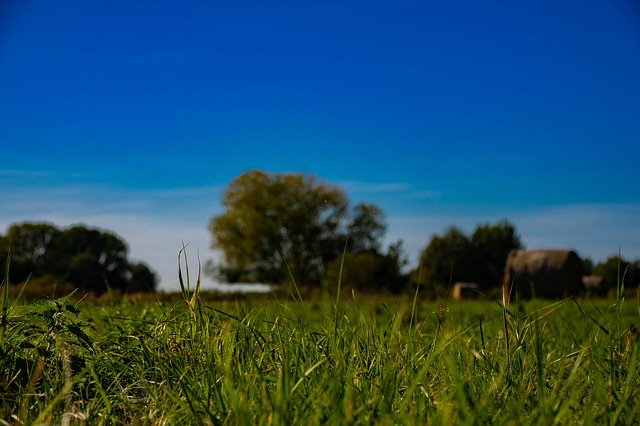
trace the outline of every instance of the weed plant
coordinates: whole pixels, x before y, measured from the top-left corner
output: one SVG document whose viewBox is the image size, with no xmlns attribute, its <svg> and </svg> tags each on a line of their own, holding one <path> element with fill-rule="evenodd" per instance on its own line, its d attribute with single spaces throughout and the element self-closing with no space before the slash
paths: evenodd
<svg viewBox="0 0 640 426">
<path fill-rule="evenodd" d="M 135 301 L 123 297 L 108 302 L 84 301 L 73 303 L 69 297 L 24 304 L 9 301 L 3 285 L 0 325 L 0 423 L 5 424 L 281 424 L 640 424 L 639 355 L 635 335 L 639 306 L 620 297 L 614 300 L 533 301 L 506 306 L 492 301 L 440 302 L 421 301 L 418 293 L 406 298 L 373 299 L 355 294 L 304 302 L 299 292 L 285 299 L 202 302 L 198 278 L 192 289 L 186 258 L 180 272 L 181 300 L 175 303 Z"/>
</svg>

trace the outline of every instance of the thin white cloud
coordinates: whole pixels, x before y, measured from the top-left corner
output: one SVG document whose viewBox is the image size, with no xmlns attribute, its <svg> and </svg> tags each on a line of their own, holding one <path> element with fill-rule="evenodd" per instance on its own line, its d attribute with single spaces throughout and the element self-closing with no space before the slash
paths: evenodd
<svg viewBox="0 0 640 426">
<path fill-rule="evenodd" d="M 53 179 L 65 178 L 67 179 L 71 178 L 76 179 L 88 175 L 85 173 L 80 173 L 76 172 L 72 173 L 62 173 L 49 170 L 18 169 L 17 169 L 0 169 L 0 179 L 17 180 L 23 181 L 26 179 L 33 181 L 37 181 L 45 183 Z"/>
<path fill-rule="evenodd" d="M 433 200 L 441 197 L 441 192 L 437 191 L 428 190 L 424 191 L 419 191 L 409 192 L 403 196 L 404 198 L 410 200 Z"/>
<path fill-rule="evenodd" d="M 377 183 L 372 183 L 356 181 L 333 181 L 333 183 L 341 188 L 356 199 L 367 198 L 383 198 L 388 202 L 390 198 L 394 198 L 403 203 L 407 201 L 430 201 L 441 197 L 440 191 L 417 189 L 407 183 L 399 182 Z"/>
<path fill-rule="evenodd" d="M 53 175 L 50 171 L 38 170 L 29 170 L 7 169 L 0 169 L 0 178 L 41 178 Z"/>
<path fill-rule="evenodd" d="M 148 190 L 117 188 L 113 187 L 69 184 L 61 186 L 36 186 L 8 189 L 0 192 L 0 204 L 4 206 L 1 216 L 14 216 L 16 221 L 25 215 L 50 214 L 65 214 L 70 211 L 76 214 L 93 214 L 110 212 L 114 213 L 123 212 L 139 213 L 162 216 L 172 215 L 177 216 L 183 215 L 192 216 L 199 211 L 214 213 L 217 209 L 221 187 L 215 186 L 194 187 Z"/>
<path fill-rule="evenodd" d="M 410 189 L 410 184 L 398 182 L 380 183 L 370 183 L 354 181 L 333 181 L 333 183 L 349 193 L 383 193 L 404 192 Z"/>
<path fill-rule="evenodd" d="M 146 191 L 145 192 L 158 197 L 169 198 L 196 198 L 205 197 L 209 198 L 214 197 L 216 200 L 225 188 L 219 185 L 213 185 L 211 186 L 192 187 L 180 188 L 165 189 Z"/>
</svg>

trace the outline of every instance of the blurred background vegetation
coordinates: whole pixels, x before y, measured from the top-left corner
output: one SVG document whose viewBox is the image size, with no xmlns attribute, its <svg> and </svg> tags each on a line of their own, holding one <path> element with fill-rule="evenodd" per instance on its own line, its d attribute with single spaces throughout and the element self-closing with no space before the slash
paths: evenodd
<svg viewBox="0 0 640 426">
<path fill-rule="evenodd" d="M 419 285 L 422 296 L 433 297 L 446 294 L 455 282 L 477 283 L 478 291 L 490 297 L 499 297 L 507 256 L 512 249 L 524 248 L 515 226 L 506 220 L 478 225 L 469 236 L 455 226 L 429 238 L 414 268 L 410 268 L 401 240 L 384 245 L 384 239 L 387 227 L 383 211 L 376 205 L 364 202 L 351 206 L 345 193 L 340 187 L 320 181 L 314 175 L 295 173 L 269 173 L 253 169 L 242 174 L 230 182 L 222 196 L 223 213 L 211 218 L 208 228 L 211 235 L 211 248 L 221 253 L 219 262 L 207 261 L 204 272 L 222 282 L 268 283 L 286 288 L 293 283 L 308 291 L 334 291 L 340 281 L 344 290 L 393 293 L 414 292 Z M 11 225 L 4 235 L 0 235 L 0 259 L 11 259 L 8 272 L 3 270 L 4 281 L 17 285 L 28 283 L 24 288 L 25 295 L 33 297 L 39 295 L 61 296 L 76 288 L 99 295 L 109 290 L 125 293 L 152 292 L 157 288 L 157 277 L 146 263 L 129 260 L 127 243 L 112 232 L 78 225 L 62 229 L 50 223 L 23 222 Z M 582 259 L 585 275 L 597 275 L 602 295 L 622 281 L 634 289 L 640 282 L 640 259 L 632 261 L 613 255 L 598 264 L 587 258 Z"/>
<path fill-rule="evenodd" d="M 55 297 L 75 289 L 83 290 L 100 295 L 109 289 L 120 292 L 154 292 L 157 285 L 157 276 L 144 262 L 133 262 L 128 259 L 128 248 L 126 243 L 114 233 L 81 225 L 76 225 L 62 229 L 50 223 L 39 223 L 25 222 L 10 225 L 5 235 L 0 235 L 0 258 L 10 260 L 3 267 L 3 276 L 8 278 L 9 283 L 16 284 L 28 283 L 24 288 L 26 296 L 47 295 Z"/>
</svg>

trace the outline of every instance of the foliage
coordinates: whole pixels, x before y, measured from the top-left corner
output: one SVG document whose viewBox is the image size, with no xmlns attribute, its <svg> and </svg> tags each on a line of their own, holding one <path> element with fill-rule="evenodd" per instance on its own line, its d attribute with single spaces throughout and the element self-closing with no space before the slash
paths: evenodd
<svg viewBox="0 0 640 426">
<path fill-rule="evenodd" d="M 472 281 L 479 283 L 485 289 L 501 285 L 507 257 L 511 250 L 518 249 L 522 247 L 520 239 L 516 232 L 515 227 L 510 223 L 504 220 L 493 224 L 478 225 L 471 236 L 472 258 L 474 264 L 471 276 Z"/>
<path fill-rule="evenodd" d="M 459 229 L 455 227 L 451 227 L 442 235 L 435 235 L 431 238 L 429 243 L 420 255 L 420 267 L 422 271 L 422 284 L 426 284 L 427 287 L 435 287 L 441 289 L 446 289 L 449 285 L 459 281 L 468 281 L 473 272 L 471 259 L 472 247 L 470 242 L 464 233 Z M 414 282 L 416 282 L 420 271 L 414 271 Z"/>
<path fill-rule="evenodd" d="M 402 242 L 401 241 L 391 246 L 386 254 L 375 251 L 347 251 L 343 257 L 336 259 L 328 265 L 325 275 L 325 284 L 327 288 L 335 288 L 340 279 L 343 288 L 367 291 L 387 291 L 393 293 L 398 293 L 405 289 L 406 279 L 402 271 L 407 262 L 402 256 Z"/>
<path fill-rule="evenodd" d="M 484 290 L 500 285 L 508 253 L 513 249 L 520 248 L 521 243 L 514 226 L 505 220 L 494 224 L 485 224 L 477 226 L 470 238 L 460 229 L 452 226 L 441 235 L 434 235 L 420 255 L 420 263 L 418 267 L 412 274 L 412 282 L 417 283 L 420 275 L 421 284 L 425 284 L 426 288 L 435 288 L 439 292 L 444 292 L 451 285 L 458 281 L 469 282 L 477 282 Z"/>
<path fill-rule="evenodd" d="M 3 389 L 0 399 L 0 418 L 17 420 L 30 418 L 35 423 L 42 423 L 41 417 L 53 411 L 59 411 L 67 424 L 75 407 L 73 402 L 77 394 L 72 393 L 74 386 L 78 391 L 84 386 L 79 380 L 87 366 L 88 361 L 93 360 L 95 355 L 91 327 L 89 323 L 79 318 L 80 311 L 77 306 L 70 303 L 71 294 L 58 299 L 43 299 L 26 306 L 11 306 L 8 310 L 8 322 L 0 340 L 0 385 Z M 39 406 L 39 415 L 33 417 L 33 405 Z"/>
<path fill-rule="evenodd" d="M 155 290 L 157 283 L 157 278 L 155 274 L 147 264 L 143 262 L 136 262 L 129 265 L 128 283 L 126 287 L 128 292 L 151 292 Z"/>
<path fill-rule="evenodd" d="M 304 285 L 337 282 L 343 246 L 348 241 L 348 258 L 355 264 L 365 266 L 350 269 L 349 281 L 354 288 L 385 289 L 397 290 L 403 286 L 404 278 L 400 270 L 404 267 L 400 244 L 393 245 L 387 254 L 381 253 L 382 239 L 386 230 L 384 215 L 380 208 L 370 203 L 358 203 L 349 216 L 348 201 L 342 189 L 317 181 L 314 176 L 297 174 L 272 174 L 254 170 L 242 174 L 231 182 L 221 198 L 225 212 L 212 218 L 209 227 L 212 238 L 212 248 L 220 250 L 224 258 L 220 265 L 206 264 L 206 273 L 215 273 L 226 282 L 263 282 L 279 284 L 291 281 Z"/>
<path fill-rule="evenodd" d="M 351 251 L 355 253 L 371 252 L 375 253 L 379 253 L 381 248 L 382 239 L 386 231 L 386 224 L 384 220 L 384 215 L 381 209 L 374 204 L 366 203 L 360 203 L 355 206 L 353 217 L 347 228 L 349 239 L 349 246 Z"/>
<path fill-rule="evenodd" d="M 9 278 L 10 282 L 18 282 L 23 281 L 30 275 L 41 276 L 52 272 L 53 267 L 52 263 L 55 259 L 51 252 L 52 243 L 60 236 L 60 230 L 50 223 L 34 223 L 26 222 L 24 223 L 10 225 L 5 235 L 0 237 L 0 259 L 6 259 L 10 249 L 12 254 L 10 274 Z"/>
<path fill-rule="evenodd" d="M 581 258 L 582 262 L 582 268 L 585 275 L 590 275 L 594 273 L 594 267 L 593 260 L 587 257 L 583 257 Z"/>
<path fill-rule="evenodd" d="M 613 255 L 601 262 L 594 267 L 593 272 L 595 275 L 599 275 L 603 277 L 605 285 L 611 290 L 615 289 L 616 285 L 624 283 L 626 288 L 637 289 L 640 285 L 640 259 L 636 260 L 632 262 L 623 258 L 618 255 Z"/>
<path fill-rule="evenodd" d="M 157 284 L 157 277 L 145 264 L 131 263 L 127 260 L 128 250 L 126 243 L 113 233 L 80 225 L 59 229 L 52 224 L 25 222 L 11 225 L 5 236 L 0 237 L 0 256 L 6 257 L 11 249 L 11 269 L 9 275 L 9 283 L 22 283 L 35 279 L 41 285 L 48 279 L 52 285 L 57 282 L 63 286 L 69 285 L 101 294 L 109 288 L 122 291 L 154 291 Z"/>
<path fill-rule="evenodd" d="M 327 265 L 324 277 L 325 288 L 335 288 L 340 280 L 343 288 L 370 291 L 386 291 L 394 293 L 399 293 L 404 289 L 407 281 L 403 269 L 407 263 L 403 253 L 403 244 L 401 240 L 389 246 L 386 254 L 381 251 L 382 241 L 386 228 L 383 212 L 376 205 L 365 203 L 361 203 L 355 206 L 353 216 L 347 228 L 348 236 L 347 249 L 343 255 L 335 259 Z"/>
<path fill-rule="evenodd" d="M 324 265 L 338 256 L 344 243 L 340 229 L 346 214 L 347 202 L 345 194 L 338 188 L 318 181 L 312 175 L 286 174 L 270 174 L 256 170 L 244 173 L 231 182 L 223 194 L 222 203 L 225 213 L 212 218 L 209 227 L 212 237 L 212 248 L 221 250 L 224 256 L 224 262 L 219 272 L 229 281 L 281 283 L 287 281 L 292 273 L 296 281 L 306 284 L 319 282 Z"/>
<path fill-rule="evenodd" d="M 68 267 L 67 275 L 71 282 L 81 287 L 93 286 L 99 293 L 105 291 L 107 287 L 124 290 L 127 284 L 127 276 L 129 265 L 127 258 L 127 244 L 111 232 L 88 228 L 84 226 L 78 225 L 68 228 L 61 234 L 61 238 L 55 240 L 54 248 L 61 268 Z"/>
</svg>

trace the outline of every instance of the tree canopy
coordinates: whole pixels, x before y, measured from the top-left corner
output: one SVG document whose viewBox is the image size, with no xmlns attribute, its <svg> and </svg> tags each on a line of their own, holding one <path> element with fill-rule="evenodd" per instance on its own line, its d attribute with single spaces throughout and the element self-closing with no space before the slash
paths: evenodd
<svg viewBox="0 0 640 426">
<path fill-rule="evenodd" d="M 376 253 L 380 251 L 382 243 L 382 239 L 386 231 L 386 224 L 384 221 L 384 215 L 382 211 L 378 206 L 368 203 L 359 203 L 354 208 L 353 217 L 348 226 L 349 246 L 351 251 L 355 253 L 370 252 Z"/>
<path fill-rule="evenodd" d="M 473 281 L 478 283 L 485 289 L 490 287 L 499 286 L 502 282 L 507 256 L 511 250 L 522 248 L 522 244 L 514 225 L 505 220 L 492 224 L 483 224 L 476 227 L 470 239 L 471 245 L 471 260 L 473 264 L 472 271 L 470 275 Z"/>
<path fill-rule="evenodd" d="M 212 248 L 219 250 L 223 253 L 223 263 L 217 267 L 217 273 L 225 280 L 232 282 L 264 282 L 280 284 L 290 280 L 290 273 L 299 284 L 320 284 L 337 259 L 341 257 L 347 240 L 349 257 L 363 255 L 352 262 L 363 262 L 389 276 L 401 269 L 399 254 L 393 252 L 381 254 L 382 241 L 386 228 L 382 211 L 375 205 L 368 203 L 358 203 L 350 213 L 348 200 L 341 188 L 319 181 L 312 175 L 286 173 L 282 174 L 271 174 L 256 170 L 241 174 L 229 184 L 222 197 L 223 213 L 211 219 L 209 226 L 212 238 Z"/>
<path fill-rule="evenodd" d="M 221 250 L 225 259 L 218 272 L 227 280 L 234 281 L 280 283 L 287 280 L 290 270 L 296 280 L 303 283 L 319 283 L 324 264 L 339 255 L 341 248 L 340 231 L 347 209 L 347 198 L 340 188 L 319 182 L 311 175 L 289 174 L 270 174 L 255 170 L 244 173 L 232 181 L 226 189 L 221 199 L 225 212 L 211 219 L 209 227 L 212 237 L 212 248 Z"/>
<path fill-rule="evenodd" d="M 11 261 L 11 267 L 9 271 L 9 278 L 12 283 L 22 281 L 30 275 L 40 275 L 51 274 L 55 268 L 54 264 L 56 260 L 51 248 L 60 235 L 61 231 L 53 225 L 48 223 L 34 223 L 27 222 L 19 224 L 13 224 L 9 226 L 6 235 L 0 237 L 0 253 L 4 264 L 10 249 L 12 254 Z"/>
<path fill-rule="evenodd" d="M 442 286 L 459 281 L 471 281 L 472 265 L 470 261 L 471 255 L 471 245 L 469 240 L 465 234 L 457 227 L 451 226 L 441 235 L 434 235 L 430 240 L 428 244 L 423 250 L 420 256 L 420 264 L 417 273 L 420 276 L 420 268 L 422 272 L 422 277 L 414 277 L 420 279 L 421 283 L 427 283 L 429 287 L 434 284 Z"/>
<path fill-rule="evenodd" d="M 598 263 L 593 269 L 593 274 L 602 276 L 607 289 L 614 289 L 621 284 L 624 284 L 626 288 L 636 288 L 640 287 L 640 258 L 634 261 L 630 261 L 618 255 L 612 255 L 603 261 Z"/>
<path fill-rule="evenodd" d="M 9 276 L 10 282 L 15 283 L 25 282 L 28 278 L 48 278 L 70 283 L 75 287 L 98 293 L 102 293 L 108 288 L 124 291 L 154 291 L 157 285 L 156 275 L 145 263 L 128 261 L 128 249 L 126 243 L 112 232 L 87 227 L 83 225 L 75 225 L 62 230 L 49 223 L 36 223 L 26 222 L 10 225 L 5 236 L 0 236 L 0 255 L 4 260 L 11 253 Z"/>
</svg>

